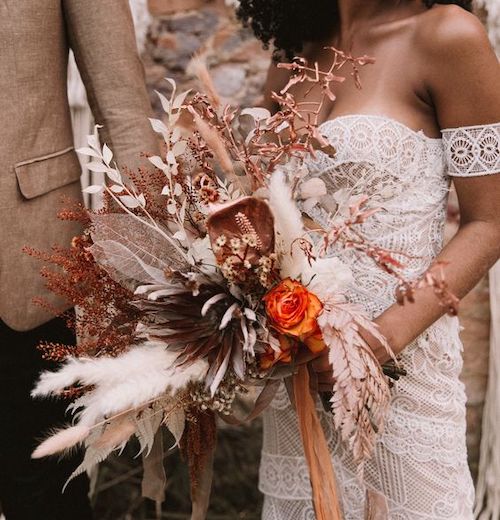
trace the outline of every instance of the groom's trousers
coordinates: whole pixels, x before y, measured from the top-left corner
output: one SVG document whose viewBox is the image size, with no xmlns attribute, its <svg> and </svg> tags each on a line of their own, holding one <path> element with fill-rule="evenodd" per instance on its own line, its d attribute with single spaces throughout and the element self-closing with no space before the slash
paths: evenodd
<svg viewBox="0 0 500 520">
<path fill-rule="evenodd" d="M 55 319 L 28 332 L 17 332 L 11 329 L 0 320 L 0 506 L 7 520 L 90 520 L 92 516 L 88 496 L 88 480 L 86 476 L 80 476 L 70 483 L 63 494 L 62 489 L 68 477 L 79 463 L 79 455 L 61 459 L 57 457 L 33 461 L 30 456 L 37 443 L 51 427 L 65 423 L 65 409 L 68 403 L 56 400 L 31 400 L 30 393 L 41 370 L 53 368 L 50 363 L 43 361 L 36 346 L 42 341 L 72 344 L 76 339 L 61 319 Z"/>
</svg>

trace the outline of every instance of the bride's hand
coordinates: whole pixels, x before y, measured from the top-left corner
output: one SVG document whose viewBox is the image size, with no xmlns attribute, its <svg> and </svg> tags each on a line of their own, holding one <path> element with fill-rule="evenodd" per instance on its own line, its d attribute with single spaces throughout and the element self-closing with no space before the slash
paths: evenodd
<svg viewBox="0 0 500 520">
<path fill-rule="evenodd" d="M 329 361 L 329 352 L 327 348 L 325 348 L 318 354 L 303 355 L 300 361 L 304 362 L 308 361 L 317 378 L 318 392 L 331 392 L 333 387 L 334 381 L 331 365 Z M 391 359 L 383 345 L 373 336 L 364 329 L 360 329 L 360 334 L 370 347 L 381 366 L 386 363 Z"/>
<path fill-rule="evenodd" d="M 318 392 L 331 392 L 334 384 L 334 380 L 332 371 L 332 367 L 329 361 L 329 357 L 328 356 L 329 352 L 326 347 L 317 357 L 310 362 L 312 370 L 316 373 L 317 388 Z"/>
<path fill-rule="evenodd" d="M 388 353 L 386 349 L 380 341 L 367 331 L 361 327 L 359 332 L 372 351 L 381 366 L 388 362 L 392 359 Z M 384 332 L 381 328 L 379 330 L 386 339 L 389 340 L 389 338 Z"/>
</svg>

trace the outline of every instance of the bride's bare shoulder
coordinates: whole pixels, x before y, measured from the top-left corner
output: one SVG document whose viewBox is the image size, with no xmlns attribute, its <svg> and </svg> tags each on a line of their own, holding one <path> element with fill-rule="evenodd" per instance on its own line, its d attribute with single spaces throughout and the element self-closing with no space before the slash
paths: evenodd
<svg viewBox="0 0 500 520">
<path fill-rule="evenodd" d="M 498 91 L 500 80 L 500 68 L 498 60 L 488 39 L 486 31 L 478 18 L 457 6 L 445 5 L 431 9 L 421 17 L 415 36 L 415 61 L 427 92 L 430 96 L 440 124 L 441 128 L 497 122 L 500 116 L 500 97 Z"/>
<path fill-rule="evenodd" d="M 482 23 L 475 15 L 456 5 L 450 4 L 437 5 L 418 16 L 416 21 L 414 34 L 415 42 L 424 52 L 427 56 L 432 55 L 445 58 L 448 53 L 456 54 L 469 50 L 476 52 L 486 51 L 491 52 L 491 48 L 486 31 Z"/>
</svg>

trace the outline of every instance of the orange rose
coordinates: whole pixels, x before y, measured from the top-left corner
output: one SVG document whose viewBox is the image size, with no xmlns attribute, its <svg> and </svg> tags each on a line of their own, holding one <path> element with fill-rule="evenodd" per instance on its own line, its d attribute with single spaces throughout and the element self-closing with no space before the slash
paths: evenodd
<svg viewBox="0 0 500 520">
<path fill-rule="evenodd" d="M 295 337 L 306 344 L 313 352 L 318 352 L 325 347 L 321 339 L 321 333 L 316 320 L 324 307 L 318 298 L 297 281 L 286 278 L 265 295 L 263 299 L 266 305 L 266 311 L 272 325 L 277 331 L 285 335 Z"/>
</svg>

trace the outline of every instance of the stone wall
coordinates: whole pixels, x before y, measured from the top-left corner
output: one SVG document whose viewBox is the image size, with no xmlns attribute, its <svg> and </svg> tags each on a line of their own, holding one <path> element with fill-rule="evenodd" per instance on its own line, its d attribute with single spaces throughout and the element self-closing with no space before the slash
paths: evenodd
<svg viewBox="0 0 500 520">
<path fill-rule="evenodd" d="M 261 45 L 254 39 L 249 31 L 241 28 L 235 19 L 233 10 L 221 0 L 150 0 L 150 9 L 154 16 L 150 31 L 150 36 L 144 57 L 146 65 L 147 81 L 151 90 L 168 91 L 168 84 L 163 80 L 167 76 L 173 78 L 184 88 L 196 87 L 193 77 L 189 72 L 188 65 L 193 53 L 202 53 L 206 56 L 215 85 L 223 100 L 245 106 L 255 104 L 260 95 L 269 62 L 268 53 L 262 50 Z M 154 107 L 159 109 L 158 101 L 153 94 L 152 100 Z"/>
<path fill-rule="evenodd" d="M 202 52 L 206 54 L 216 86 L 225 100 L 247 106 L 258 103 L 269 60 L 269 53 L 262 50 L 260 44 L 254 40 L 249 31 L 241 28 L 235 19 L 233 9 L 222 0 L 148 0 L 153 19 L 144 57 L 148 84 L 155 109 L 159 112 L 159 105 L 154 90 L 168 91 L 168 85 L 163 78 L 172 77 L 184 88 L 195 88 L 196 84 L 188 69 L 189 60 L 193 53 Z M 482 415 L 488 371 L 489 322 L 488 287 L 484 280 L 462 303 L 460 314 L 464 330 L 462 336 L 465 344 L 463 380 L 466 385 L 468 400 L 468 439 L 470 463 L 474 475 L 477 470 Z M 451 223 L 448 232 L 454 232 Z"/>
</svg>

